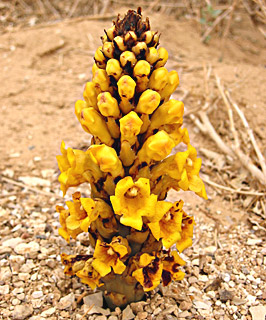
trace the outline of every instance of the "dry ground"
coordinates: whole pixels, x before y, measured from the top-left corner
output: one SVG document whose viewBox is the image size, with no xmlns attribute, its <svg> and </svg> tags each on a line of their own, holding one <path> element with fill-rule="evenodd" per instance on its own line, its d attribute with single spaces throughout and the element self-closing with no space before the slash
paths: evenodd
<svg viewBox="0 0 266 320">
<path fill-rule="evenodd" d="M 32 27 L 17 27 L 2 33 L 0 37 L 0 106 L 1 110 L 0 127 L 0 169 L 2 173 L 0 204 L 1 237 L 0 248 L 1 265 L 0 288 L 0 316 L 4 319 L 81 319 L 87 307 L 79 297 L 87 288 L 74 279 L 69 279 L 64 276 L 59 258 L 59 252 L 82 252 L 81 239 L 78 248 L 72 242 L 69 247 L 57 234 L 58 216 L 55 212 L 55 205 L 64 202 L 60 197 L 57 176 L 58 172 L 55 157 L 59 152 L 61 140 L 73 148 L 88 146 L 90 140 L 88 135 L 82 130 L 74 116 L 74 102 L 81 97 L 84 83 L 90 79 L 94 51 L 99 45 L 103 29 L 111 26 L 111 21 L 89 21 L 85 19 L 80 21 L 74 19 L 49 25 L 39 25 Z M 188 194 L 170 193 L 170 197 L 176 199 L 180 197 L 185 198 L 187 211 L 196 217 L 195 245 L 185 253 L 187 277 L 181 284 L 175 284 L 167 291 L 163 290 L 153 294 L 148 302 L 131 306 L 137 319 L 243 319 L 264 320 L 266 292 L 266 256 L 263 204 L 265 199 L 260 196 L 240 196 L 236 193 L 222 192 L 207 186 L 209 197 L 207 202 Z M 215 72 L 230 90 L 232 96 L 244 112 L 253 130 L 261 150 L 265 155 L 266 53 L 266 41 L 254 28 L 249 20 L 240 16 L 234 20 L 232 32 L 221 48 L 221 39 L 213 38 L 208 46 L 201 43 L 197 25 L 190 20 L 175 20 L 168 16 L 154 14 L 150 16 L 152 28 L 161 32 L 161 44 L 169 50 L 170 57 L 167 67 L 179 71 L 181 84 L 176 94 L 177 98 L 184 97 L 187 113 L 204 103 L 204 65 L 213 67 L 210 81 L 211 99 L 215 101 L 215 107 L 208 116 L 225 140 L 229 141 L 227 116 L 223 102 L 218 97 L 214 79 Z M 215 164 L 209 159 L 203 157 L 203 173 L 218 183 L 237 188 L 243 185 L 256 191 L 262 191 L 246 171 L 237 164 L 224 166 L 226 162 Z M 187 117 L 186 124 L 190 132 L 192 144 L 199 148 L 220 152 L 208 136 L 203 136 Z M 87 319 L 131 319 L 118 309 L 112 313 L 100 310 L 97 315 L 86 315 Z M 127 10 L 121 7 L 121 14 Z M 34 189 L 26 188 L 24 183 Z M 260 312 L 260 318 L 254 312 Z M 251 224 L 248 218 L 255 222 Z"/>
</svg>

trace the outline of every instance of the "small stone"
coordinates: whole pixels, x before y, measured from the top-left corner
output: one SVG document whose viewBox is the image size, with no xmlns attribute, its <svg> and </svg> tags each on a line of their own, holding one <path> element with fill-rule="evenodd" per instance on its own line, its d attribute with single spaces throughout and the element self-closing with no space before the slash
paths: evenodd
<svg viewBox="0 0 266 320">
<path fill-rule="evenodd" d="M 203 309 L 208 310 L 212 307 L 208 304 L 207 300 L 206 302 L 198 300 L 193 300 L 193 305 L 194 305 L 196 309 Z"/>
<path fill-rule="evenodd" d="M 231 279 L 231 277 L 229 273 L 224 273 L 222 276 L 223 281 L 225 282 L 229 282 Z"/>
<path fill-rule="evenodd" d="M 16 298 L 12 300 L 12 305 L 15 306 L 19 305 L 21 302 L 19 299 Z"/>
<path fill-rule="evenodd" d="M 38 252 L 40 248 L 39 244 L 37 242 L 33 241 L 32 241 L 28 243 L 21 243 L 16 246 L 14 250 L 17 254 L 23 255 L 28 254 L 34 254 Z"/>
<path fill-rule="evenodd" d="M 12 316 L 14 320 L 23 320 L 30 316 L 33 312 L 33 309 L 31 305 L 26 304 L 22 305 L 24 304 L 15 306 L 14 310 L 13 311 Z"/>
<path fill-rule="evenodd" d="M 215 299 L 216 295 L 217 294 L 213 291 L 208 291 L 207 296 L 213 299 Z"/>
<path fill-rule="evenodd" d="M 107 317 L 104 315 L 100 315 L 102 316 L 96 316 L 95 320 L 107 320 Z"/>
<path fill-rule="evenodd" d="M 23 293 L 21 293 L 17 295 L 17 298 L 22 301 L 23 300 L 25 299 L 25 294 Z"/>
<path fill-rule="evenodd" d="M 137 315 L 138 319 L 143 320 L 147 319 L 148 313 L 146 312 L 139 312 Z"/>
<path fill-rule="evenodd" d="M 250 308 L 249 310 L 252 316 L 252 320 L 265 320 L 266 314 L 266 306 L 261 306 L 262 305 L 258 306 L 255 306 Z"/>
<path fill-rule="evenodd" d="M 16 246 L 22 242 L 24 241 L 19 237 L 15 238 L 13 238 L 5 240 L 2 244 L 3 247 L 9 247 L 14 249 Z"/>
<path fill-rule="evenodd" d="M 135 316 L 129 304 L 123 311 L 122 314 L 122 320 L 127 320 L 134 319 L 135 317 Z"/>
<path fill-rule="evenodd" d="M 192 303 L 187 301 L 182 301 L 180 304 L 179 308 L 183 311 L 185 311 L 191 309 L 192 305 Z"/>
<path fill-rule="evenodd" d="M 130 305 L 131 308 L 135 315 L 136 314 L 139 312 L 142 312 L 143 310 L 143 306 L 146 305 L 146 302 L 141 301 L 139 302 L 132 302 Z"/>
<path fill-rule="evenodd" d="M 234 293 L 232 291 L 226 290 L 220 290 L 219 292 L 220 300 L 223 302 L 225 302 L 229 300 L 232 300 L 234 296 Z"/>
<path fill-rule="evenodd" d="M 256 239 L 250 238 L 247 240 L 247 245 L 251 245 L 249 246 L 256 245 L 262 243 L 262 239 L 254 238 Z"/>
<path fill-rule="evenodd" d="M 43 317 L 48 317 L 55 313 L 56 309 L 57 308 L 53 307 L 51 308 L 50 308 L 42 312 L 41 315 Z"/>
<path fill-rule="evenodd" d="M 9 292 L 9 285 L 2 285 L 4 286 L 0 286 L 0 294 L 3 295 L 10 293 Z"/>
<path fill-rule="evenodd" d="M 38 299 L 42 297 L 43 297 L 43 291 L 34 291 L 31 296 L 32 296 L 33 299 Z"/>
<path fill-rule="evenodd" d="M 159 307 L 157 307 L 153 312 L 154 317 L 155 316 L 161 313 L 162 309 Z"/>
<path fill-rule="evenodd" d="M 103 305 L 103 297 L 102 292 L 98 292 L 90 295 L 85 296 L 83 299 L 85 305 L 89 306 L 93 305 L 98 307 L 102 307 Z"/>
<path fill-rule="evenodd" d="M 207 275 L 199 275 L 199 281 L 205 282 L 209 281 L 209 279 Z"/>
<path fill-rule="evenodd" d="M 74 293 L 71 293 L 66 296 L 62 297 L 59 302 L 58 307 L 61 310 L 63 310 L 68 308 L 71 307 L 75 300 L 75 296 Z"/>
<path fill-rule="evenodd" d="M 214 254 L 216 252 L 217 248 L 216 246 L 211 246 L 204 248 L 204 253 L 207 254 Z"/>
<path fill-rule="evenodd" d="M 109 317 L 108 320 L 117 320 L 119 319 L 115 316 L 113 315 Z"/>
</svg>

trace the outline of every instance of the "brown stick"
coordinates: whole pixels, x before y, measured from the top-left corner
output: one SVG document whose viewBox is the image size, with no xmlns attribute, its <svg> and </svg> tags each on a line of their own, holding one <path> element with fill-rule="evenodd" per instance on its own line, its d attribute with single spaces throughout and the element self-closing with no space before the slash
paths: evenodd
<svg viewBox="0 0 266 320">
<path fill-rule="evenodd" d="M 55 194 L 50 192 L 46 192 L 36 188 L 29 186 L 28 186 L 23 183 L 18 182 L 12 179 L 2 176 L 1 179 L 6 182 L 17 186 L 21 188 L 24 188 L 30 191 L 32 191 L 39 194 L 50 197 L 53 197 L 58 199 L 63 200 L 63 198 Z"/>
</svg>

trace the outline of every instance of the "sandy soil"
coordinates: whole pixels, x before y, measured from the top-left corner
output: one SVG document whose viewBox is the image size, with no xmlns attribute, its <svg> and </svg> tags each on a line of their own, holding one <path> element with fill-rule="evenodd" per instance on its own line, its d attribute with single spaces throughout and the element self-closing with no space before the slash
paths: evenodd
<svg viewBox="0 0 266 320">
<path fill-rule="evenodd" d="M 103 33 L 103 29 L 111 26 L 111 21 L 62 21 L 51 25 L 39 25 L 32 27 L 18 27 L 0 34 L 0 84 L 0 106 L 1 110 L 0 127 L 0 170 L 13 181 L 21 181 L 21 177 L 41 177 L 53 184 L 36 186 L 47 192 L 59 191 L 56 177 L 58 172 L 55 156 L 59 154 L 61 139 L 74 148 L 81 148 L 89 145 L 90 138 L 80 127 L 74 115 L 74 102 L 81 97 L 84 83 L 90 79 L 94 51 L 100 44 L 100 37 Z M 168 16 L 153 14 L 150 17 L 152 29 L 161 31 L 161 45 L 168 49 L 170 57 L 167 67 L 179 71 L 181 85 L 175 95 L 176 98 L 184 97 L 187 112 L 204 103 L 204 65 L 212 66 L 212 75 L 210 79 L 211 97 L 217 103 L 208 116 L 227 142 L 230 138 L 225 131 L 228 127 L 228 120 L 222 100 L 218 98 L 214 74 L 219 76 L 245 114 L 262 151 L 266 157 L 265 107 L 266 101 L 265 81 L 266 77 L 266 42 L 246 17 L 239 17 L 234 21 L 231 34 L 223 43 L 217 38 L 213 38 L 207 46 L 200 41 L 198 26 L 191 20 L 175 20 Z M 241 269 L 238 260 L 242 256 L 231 253 L 228 247 L 234 244 L 234 250 L 238 250 L 238 242 L 242 252 L 252 252 L 257 249 L 261 263 L 255 273 L 265 280 L 265 259 L 259 255 L 266 235 L 262 230 L 247 223 L 248 216 L 242 204 L 245 198 L 215 190 L 208 186 L 208 193 L 211 199 L 206 202 L 190 195 L 184 195 L 189 212 L 197 215 L 196 244 L 193 251 L 187 253 L 188 261 L 192 255 L 196 260 L 197 251 L 217 244 L 213 239 L 217 224 L 222 236 L 218 241 L 220 253 L 229 259 L 236 269 Z M 53 227 L 49 232 L 57 239 L 56 231 L 58 224 L 54 209 L 57 200 L 44 195 L 28 191 L 15 186 L 3 180 L 2 191 L 4 196 L 1 200 L 1 222 L 6 223 L 7 210 L 12 217 L 10 203 L 20 203 L 22 209 L 28 211 L 18 219 L 16 215 L 15 224 L 6 224 L 2 234 L 3 241 L 14 236 L 13 228 L 17 225 L 25 226 L 25 219 L 35 211 L 41 210 L 40 200 L 44 204 L 47 223 Z M 218 310 L 225 310 L 224 314 L 217 313 L 214 319 L 251 319 L 250 307 L 265 304 L 265 287 L 257 284 L 257 288 L 247 294 L 254 295 L 255 301 L 230 311 L 228 306 L 222 309 L 217 305 Z M 206 136 L 202 135 L 187 116 L 186 122 L 194 146 L 211 150 L 219 153 L 214 143 Z M 54 306 L 61 297 L 71 292 L 71 282 L 61 291 L 57 301 L 40 305 L 33 310 L 31 315 L 39 315 L 50 307 Z M 213 169 L 208 158 L 203 158 L 203 172 L 219 183 L 219 168 Z M 2 306 L 2 316 L 7 319 L 12 316 L 15 304 L 11 302 L 13 298 L 11 293 Z M 53 315 L 54 319 L 69 318 L 78 319 L 79 308 L 65 313 L 59 308 Z M 227 179 L 235 179 L 243 173 L 241 166 L 230 165 L 230 174 L 220 174 Z M 213 319 L 195 309 L 196 313 L 183 316 L 189 319 Z M 25 242 L 34 239 L 38 242 L 43 241 L 36 237 L 37 231 L 32 231 L 30 226 Z M 59 240 L 50 240 L 56 245 L 55 254 L 59 253 L 61 247 L 66 248 L 66 244 Z M 246 244 L 249 239 L 258 239 L 258 246 L 254 243 L 252 248 Z M 252 178 L 244 170 L 244 180 L 251 183 Z M 19 304 L 32 303 L 24 297 Z M 189 272 L 198 266 L 196 262 L 190 266 Z M 1 250 L 2 258 L 11 253 Z M 56 268 L 60 268 L 60 264 L 55 257 Z M 248 260 L 248 266 L 252 270 L 252 263 Z M 24 235 L 23 229 L 17 236 Z M 213 301 L 214 311 L 217 299 Z M 217 266 L 217 274 L 222 272 Z M 5 279 L 0 285 L 6 285 Z M 244 283 L 240 289 L 246 289 Z M 255 295 L 260 290 L 263 294 Z M 243 259 L 251 259 L 245 255 Z M 127 11 L 121 8 L 121 13 Z M 170 196 L 176 198 L 176 193 Z M 204 287 L 204 282 L 198 288 Z M 34 291 L 32 286 L 30 294 Z"/>
</svg>

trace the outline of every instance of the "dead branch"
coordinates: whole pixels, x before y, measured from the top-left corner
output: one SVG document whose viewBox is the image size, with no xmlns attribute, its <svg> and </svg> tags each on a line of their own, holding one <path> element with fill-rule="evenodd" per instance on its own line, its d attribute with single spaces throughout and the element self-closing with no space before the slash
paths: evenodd
<svg viewBox="0 0 266 320">
<path fill-rule="evenodd" d="M 24 184 L 9 178 L 5 177 L 6 176 L 1 176 L 1 180 L 11 184 L 17 186 L 21 188 L 25 188 L 27 190 L 32 191 L 39 194 L 50 197 L 53 197 L 62 200 L 62 197 L 59 196 L 53 193 L 44 191 L 30 186 Z"/>
</svg>

